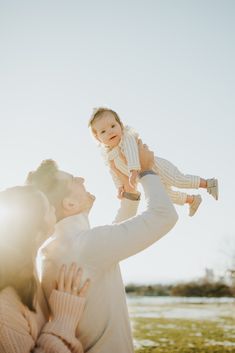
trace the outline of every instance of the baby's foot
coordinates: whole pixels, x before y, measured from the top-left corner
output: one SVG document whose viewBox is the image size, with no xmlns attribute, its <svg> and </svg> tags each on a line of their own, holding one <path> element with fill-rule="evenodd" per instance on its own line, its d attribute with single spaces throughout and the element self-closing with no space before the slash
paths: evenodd
<svg viewBox="0 0 235 353">
<path fill-rule="evenodd" d="M 196 212 L 202 201 L 202 199 L 200 195 L 194 195 L 194 199 L 192 203 L 190 204 L 189 205 L 189 216 L 193 216 Z"/>
<path fill-rule="evenodd" d="M 213 196 L 217 201 L 218 199 L 218 180 L 214 178 L 210 179 L 207 179 L 207 192 Z"/>
</svg>

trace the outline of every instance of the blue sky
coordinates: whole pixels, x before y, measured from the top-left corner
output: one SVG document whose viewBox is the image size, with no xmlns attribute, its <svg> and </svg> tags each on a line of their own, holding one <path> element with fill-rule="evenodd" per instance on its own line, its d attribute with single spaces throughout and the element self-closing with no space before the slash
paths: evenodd
<svg viewBox="0 0 235 353">
<path fill-rule="evenodd" d="M 220 198 L 217 203 L 206 192 L 202 192 L 203 202 L 197 214 L 192 218 L 188 217 L 187 207 L 177 207 L 179 222 L 171 232 L 158 243 L 143 252 L 123 262 L 122 269 L 125 282 L 153 282 L 186 279 L 201 276 L 205 267 L 211 267 L 220 273 L 229 265 L 231 249 L 235 249 L 234 190 L 235 168 L 234 158 L 235 104 L 235 71 L 234 24 L 235 6 L 234 1 L 203 0 L 107 1 L 0 1 L 0 41 L 1 45 L 0 66 L 0 122 L 0 159 L 1 163 L 0 188 L 22 183 L 28 171 L 36 168 L 42 159 L 54 158 L 62 169 L 85 177 L 87 186 L 98 198 L 90 216 L 92 225 L 111 223 L 118 205 L 115 189 L 108 171 L 104 165 L 98 148 L 86 125 L 93 107 L 105 104 L 116 110 L 126 124 L 133 126 L 156 154 L 173 162 L 184 172 L 207 178 L 217 176 L 220 183 Z"/>
</svg>

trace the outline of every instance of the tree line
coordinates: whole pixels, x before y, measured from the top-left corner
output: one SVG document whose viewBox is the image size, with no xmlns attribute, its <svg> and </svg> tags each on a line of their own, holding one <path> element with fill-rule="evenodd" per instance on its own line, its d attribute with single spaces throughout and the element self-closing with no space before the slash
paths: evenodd
<svg viewBox="0 0 235 353">
<path fill-rule="evenodd" d="M 161 284 L 151 285 L 140 285 L 130 284 L 126 286 L 126 293 L 131 295 L 148 296 L 173 296 L 196 297 L 235 297 L 235 288 L 226 284 L 222 282 L 212 282 L 214 283 L 207 282 L 199 283 L 201 282 L 191 281 L 193 282 L 165 285 Z"/>
</svg>

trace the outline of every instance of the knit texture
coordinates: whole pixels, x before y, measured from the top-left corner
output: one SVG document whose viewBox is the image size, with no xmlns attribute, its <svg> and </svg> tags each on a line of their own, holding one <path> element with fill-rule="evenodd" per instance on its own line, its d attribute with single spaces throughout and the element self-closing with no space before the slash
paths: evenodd
<svg viewBox="0 0 235 353">
<path fill-rule="evenodd" d="M 83 278 L 90 278 L 90 285 L 87 295 L 87 300 L 85 310 L 78 327 L 77 333 L 86 353 L 133 353 L 134 350 L 126 302 L 125 289 L 122 281 L 119 262 L 141 251 L 160 239 L 173 227 L 177 218 L 176 212 L 157 175 L 145 175 L 140 181 L 143 187 L 146 200 L 146 210 L 134 218 L 139 201 L 134 201 L 122 199 L 120 208 L 115 219 L 116 224 L 95 227 L 90 229 L 88 222 L 84 222 L 85 213 L 65 218 L 56 224 L 56 229 L 54 234 L 42 248 L 39 255 L 42 259 L 42 274 L 43 286 L 45 293 L 49 297 L 51 286 L 62 263 L 69 264 L 74 261 L 83 269 Z"/>
<path fill-rule="evenodd" d="M 8 287 L 0 292 L 0 353 L 27 353 L 31 352 L 38 353 L 83 353 L 83 349 L 81 344 L 75 336 L 75 332 L 84 308 L 84 299 L 54 290 L 50 298 L 50 303 L 53 314 L 51 321 L 46 323 L 44 319 L 44 327 L 38 327 L 37 313 L 33 313 L 21 302 L 19 297 L 13 288 Z"/>
</svg>

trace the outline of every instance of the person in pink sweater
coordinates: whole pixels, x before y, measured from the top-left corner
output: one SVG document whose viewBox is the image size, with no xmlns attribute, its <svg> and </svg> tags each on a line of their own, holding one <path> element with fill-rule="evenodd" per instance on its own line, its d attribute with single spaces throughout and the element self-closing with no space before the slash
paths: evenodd
<svg viewBox="0 0 235 353">
<path fill-rule="evenodd" d="M 81 278 L 82 272 L 78 267 L 76 263 L 72 263 L 67 269 L 64 264 L 61 268 L 49 300 L 49 308 L 51 312 L 50 320 L 48 320 L 48 308 L 35 269 L 35 261 L 38 248 L 53 232 L 56 219 L 54 210 L 43 193 L 30 186 L 17 186 L 0 192 L 0 353 L 83 353 L 83 348 L 75 333 L 85 305 L 85 297 L 89 283 L 88 279 L 81 287 Z"/>
</svg>

